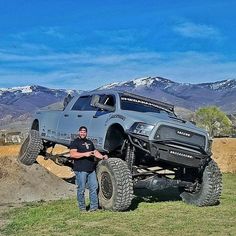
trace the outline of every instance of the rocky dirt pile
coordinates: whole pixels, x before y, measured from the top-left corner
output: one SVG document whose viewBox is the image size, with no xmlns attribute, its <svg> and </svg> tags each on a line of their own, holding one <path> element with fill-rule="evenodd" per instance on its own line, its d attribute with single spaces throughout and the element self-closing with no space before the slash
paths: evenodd
<svg viewBox="0 0 236 236">
<path fill-rule="evenodd" d="M 0 205 L 3 205 L 7 203 L 30 202 L 32 201 L 51 200 L 65 198 L 76 195 L 75 192 L 76 190 L 75 185 L 68 183 L 51 173 L 39 164 L 35 164 L 31 166 L 25 166 L 19 163 L 15 157 L 1 157 L 0 160 Z"/>
</svg>

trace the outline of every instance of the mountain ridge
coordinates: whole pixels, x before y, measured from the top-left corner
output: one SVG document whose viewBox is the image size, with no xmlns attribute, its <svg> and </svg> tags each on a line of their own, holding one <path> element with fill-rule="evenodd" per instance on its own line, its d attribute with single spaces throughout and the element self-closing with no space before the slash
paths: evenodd
<svg viewBox="0 0 236 236">
<path fill-rule="evenodd" d="M 172 104 L 181 109 L 177 110 L 193 112 L 200 107 L 215 105 L 219 107 L 226 113 L 236 113 L 236 79 L 230 79 L 209 83 L 190 84 L 192 83 L 180 83 L 161 77 L 143 77 L 132 80 L 108 84 L 95 89 L 98 90 L 106 89 L 124 90 Z M 64 98 L 69 94 L 73 95 L 82 93 L 83 91 L 79 90 L 65 89 L 57 89 L 49 88 L 38 85 L 28 85 L 26 86 L 7 88 L 0 88 L 0 125 L 16 121 L 22 121 L 33 116 L 31 115 L 37 110 L 55 103 L 62 103 Z"/>
<path fill-rule="evenodd" d="M 109 84 L 98 88 L 99 90 L 106 89 L 125 90 L 145 96 L 157 99 L 166 102 L 174 104 L 176 106 L 186 108 L 193 111 L 203 106 L 208 106 L 215 105 L 219 107 L 224 111 L 228 113 L 236 112 L 235 100 L 236 102 L 236 80 L 234 79 L 223 80 L 210 83 L 198 83 L 200 84 L 180 83 L 176 82 L 160 77 L 145 77 L 129 81 L 122 82 Z"/>
<path fill-rule="evenodd" d="M 69 94 L 79 94 L 80 91 L 64 89 L 52 89 L 45 87 L 37 85 L 27 85 L 27 86 L 8 88 L 0 88 L 0 125 L 5 124 L 12 122 L 22 120 L 23 122 L 26 118 L 30 118 L 36 110 L 41 109 L 41 108 L 57 102 L 62 102 L 64 98 Z"/>
</svg>

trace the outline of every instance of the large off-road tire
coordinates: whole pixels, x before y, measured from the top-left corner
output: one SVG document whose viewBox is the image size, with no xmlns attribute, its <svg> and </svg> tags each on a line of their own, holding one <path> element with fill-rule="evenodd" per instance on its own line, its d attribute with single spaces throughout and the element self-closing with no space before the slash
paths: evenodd
<svg viewBox="0 0 236 236">
<path fill-rule="evenodd" d="M 205 168 L 202 176 L 201 183 L 199 183 L 194 192 L 191 192 L 183 191 L 180 195 L 184 202 L 202 207 L 203 206 L 208 206 L 217 205 L 219 202 L 220 197 L 222 189 L 222 175 L 219 168 L 214 160 L 211 160 Z"/>
<path fill-rule="evenodd" d="M 104 209 L 116 211 L 123 211 L 128 209 L 131 203 L 133 196 L 133 185 L 131 173 L 125 161 L 118 158 L 111 158 L 107 160 L 100 161 L 97 167 L 97 175 L 99 186 L 99 205 Z"/>
<path fill-rule="evenodd" d="M 40 148 L 41 150 L 43 146 L 42 141 L 39 135 L 39 131 L 35 130 L 30 130 L 28 137 L 25 140 L 22 145 L 18 156 L 18 160 L 22 163 L 26 165 L 31 165 L 35 162 L 37 157 L 40 152 Z"/>
</svg>

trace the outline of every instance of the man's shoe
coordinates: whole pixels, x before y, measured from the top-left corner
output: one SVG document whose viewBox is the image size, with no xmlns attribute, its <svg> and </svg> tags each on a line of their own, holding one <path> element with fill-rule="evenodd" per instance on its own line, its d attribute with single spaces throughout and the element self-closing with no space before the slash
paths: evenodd
<svg viewBox="0 0 236 236">
<path fill-rule="evenodd" d="M 94 209 L 90 209 L 89 212 L 94 212 L 99 210 L 96 208 L 92 208 Z"/>
</svg>

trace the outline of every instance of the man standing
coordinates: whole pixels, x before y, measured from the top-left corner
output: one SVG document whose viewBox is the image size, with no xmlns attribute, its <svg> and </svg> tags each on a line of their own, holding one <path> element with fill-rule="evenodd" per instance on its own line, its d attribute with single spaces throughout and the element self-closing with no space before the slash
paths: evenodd
<svg viewBox="0 0 236 236">
<path fill-rule="evenodd" d="M 95 158 L 100 159 L 108 159 L 107 155 L 102 155 L 99 151 L 95 150 L 93 143 L 87 139 L 87 129 L 84 125 L 79 128 L 79 136 L 75 140 L 71 142 L 70 147 L 70 156 L 74 161 L 74 165 L 73 169 L 75 173 L 76 177 L 77 189 L 77 198 L 79 207 L 81 211 L 86 211 L 85 196 L 84 196 L 86 184 L 87 183 L 89 191 L 90 205 L 90 211 L 96 211 L 98 208 L 98 199 L 97 192 L 98 184 L 95 170 L 96 166 Z"/>
</svg>

